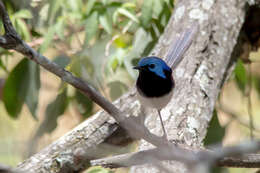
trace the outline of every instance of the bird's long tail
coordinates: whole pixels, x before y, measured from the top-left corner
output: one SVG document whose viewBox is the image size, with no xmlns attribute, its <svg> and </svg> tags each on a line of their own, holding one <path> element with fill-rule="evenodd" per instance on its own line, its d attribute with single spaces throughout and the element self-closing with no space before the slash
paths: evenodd
<svg viewBox="0 0 260 173">
<path fill-rule="evenodd" d="M 182 32 L 179 37 L 178 37 L 174 40 L 169 52 L 166 57 L 166 62 L 172 69 L 176 68 L 183 58 L 184 53 L 187 51 L 191 44 L 195 36 L 198 31 L 199 26 L 198 23 L 195 23 L 189 28 Z"/>
</svg>

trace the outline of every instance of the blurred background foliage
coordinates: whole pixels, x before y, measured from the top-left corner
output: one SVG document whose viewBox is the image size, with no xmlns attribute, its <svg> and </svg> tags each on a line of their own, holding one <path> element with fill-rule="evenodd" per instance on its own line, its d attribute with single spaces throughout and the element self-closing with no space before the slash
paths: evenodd
<svg viewBox="0 0 260 173">
<path fill-rule="evenodd" d="M 132 87 L 137 74 L 132 70 L 132 66 L 138 62 L 139 58 L 147 56 L 155 45 L 163 31 L 171 15 L 174 5 L 173 0 L 58 0 L 25 0 L 21 1 L 11 0 L 4 0 L 13 24 L 18 32 L 26 42 L 56 63 L 60 66 L 65 68 L 77 76 L 87 81 L 106 97 L 112 101 L 116 99 Z M 0 107 L 0 163 L 15 165 L 25 157 L 35 152 L 48 144 L 96 112 L 99 108 L 90 100 L 70 86 L 62 82 L 55 76 L 36 65 L 15 52 L 0 49 L 0 96 L 1 100 Z M 208 145 L 221 142 L 225 145 L 235 144 L 247 138 L 259 136 L 260 126 L 257 115 L 259 114 L 260 80 L 259 62 L 260 57 L 259 53 L 250 53 L 251 64 L 239 60 L 230 80 L 225 84 L 220 96 L 204 143 Z M 220 169 L 216 172 L 252 172 L 252 170 L 244 169 Z M 88 172 L 111 172 L 100 167 L 91 168 Z M 5 33 L 1 23 L 1 34 Z"/>
</svg>

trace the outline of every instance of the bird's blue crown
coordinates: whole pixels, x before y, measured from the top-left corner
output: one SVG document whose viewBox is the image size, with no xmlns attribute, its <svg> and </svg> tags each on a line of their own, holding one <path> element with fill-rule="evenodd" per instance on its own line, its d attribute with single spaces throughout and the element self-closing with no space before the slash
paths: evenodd
<svg viewBox="0 0 260 173">
<path fill-rule="evenodd" d="M 155 73 L 157 75 L 163 78 L 166 78 L 164 71 L 167 71 L 171 73 L 172 71 L 170 67 L 161 59 L 157 57 L 153 56 L 149 56 L 151 57 L 146 57 L 141 59 L 138 63 L 138 66 L 141 67 L 148 67 L 148 70 Z"/>
</svg>

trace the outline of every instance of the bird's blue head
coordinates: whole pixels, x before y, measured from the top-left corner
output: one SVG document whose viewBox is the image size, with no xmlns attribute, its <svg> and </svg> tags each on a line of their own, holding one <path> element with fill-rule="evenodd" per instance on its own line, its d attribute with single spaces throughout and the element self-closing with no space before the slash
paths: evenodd
<svg viewBox="0 0 260 173">
<path fill-rule="evenodd" d="M 166 79 L 167 78 L 164 72 L 165 71 L 172 72 L 171 68 L 161 59 L 157 57 L 153 56 L 149 56 L 151 57 L 146 57 L 141 59 L 138 63 L 138 65 L 134 67 L 134 69 L 138 69 L 140 71 L 147 71 L 155 73 L 156 75 Z"/>
</svg>

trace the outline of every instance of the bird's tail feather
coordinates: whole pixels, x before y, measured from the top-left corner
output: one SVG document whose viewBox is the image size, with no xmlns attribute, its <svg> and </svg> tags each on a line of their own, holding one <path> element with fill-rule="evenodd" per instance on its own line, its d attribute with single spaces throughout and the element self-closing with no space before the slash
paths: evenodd
<svg viewBox="0 0 260 173">
<path fill-rule="evenodd" d="M 169 52 L 166 57 L 166 62 L 172 69 L 177 67 L 177 66 L 181 61 L 183 58 L 184 53 L 185 53 L 190 46 L 195 36 L 198 31 L 198 23 L 195 23 L 189 28 L 182 32 L 180 36 L 175 39 L 174 42 L 171 47 Z"/>
</svg>

